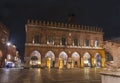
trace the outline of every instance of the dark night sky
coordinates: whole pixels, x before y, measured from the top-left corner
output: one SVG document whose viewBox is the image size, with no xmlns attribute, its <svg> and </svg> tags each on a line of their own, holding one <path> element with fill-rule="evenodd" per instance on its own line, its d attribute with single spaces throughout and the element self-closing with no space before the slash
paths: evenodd
<svg viewBox="0 0 120 83">
<path fill-rule="evenodd" d="M 27 20 L 28 19 L 45 20 L 50 21 L 54 21 L 67 22 L 68 13 L 69 14 L 74 14 L 76 19 L 75 22 L 76 24 L 91 25 L 95 26 L 102 27 L 104 32 L 105 32 L 104 37 L 104 39 L 106 39 L 114 37 L 119 37 L 120 35 L 120 1 L 118 0 L 2 0 L 0 3 L 0 21 L 1 21 L 6 25 L 8 26 L 11 32 L 9 41 L 10 41 L 17 46 L 18 50 L 19 50 L 21 55 L 23 55 L 25 38 L 25 33 L 24 28 L 25 30 L 25 24 Z"/>
</svg>

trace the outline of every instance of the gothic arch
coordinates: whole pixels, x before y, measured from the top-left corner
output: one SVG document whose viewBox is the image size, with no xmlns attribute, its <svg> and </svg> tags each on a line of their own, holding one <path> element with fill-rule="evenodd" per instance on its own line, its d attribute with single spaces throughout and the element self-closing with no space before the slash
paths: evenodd
<svg viewBox="0 0 120 83">
<path fill-rule="evenodd" d="M 78 52 L 73 52 L 71 58 L 72 56 L 72 60 L 74 61 L 72 61 L 73 67 L 80 67 L 80 56 Z"/>
<path fill-rule="evenodd" d="M 94 58 L 94 63 L 95 67 L 101 67 L 102 65 L 102 55 L 101 57 L 100 53 L 95 53 Z"/>
<path fill-rule="evenodd" d="M 30 56 L 30 65 L 33 67 L 38 67 L 41 63 L 41 56 L 40 52 L 35 50 L 35 51 L 32 52 Z"/>
<path fill-rule="evenodd" d="M 80 59 L 80 55 L 76 52 L 73 52 L 72 54 L 72 58 L 74 61 L 78 61 Z"/>
<path fill-rule="evenodd" d="M 39 51 L 36 50 L 32 52 L 30 56 L 30 58 L 35 57 L 37 57 L 39 61 L 40 59 L 41 61 L 41 55 Z"/>
<path fill-rule="evenodd" d="M 68 56 L 66 52 L 62 51 L 61 53 L 60 51 L 59 58 L 60 58 L 64 60 L 67 60 Z"/>
<path fill-rule="evenodd" d="M 85 52 L 83 56 L 83 58 L 84 62 L 83 62 L 85 67 L 91 67 L 92 66 L 91 62 L 91 58 L 92 58 L 90 54 L 91 53 Z"/>
<path fill-rule="evenodd" d="M 61 53 L 60 51 L 59 58 L 61 58 L 62 59 L 63 65 L 67 65 L 68 54 L 67 56 L 66 52 L 62 51 Z"/>
<path fill-rule="evenodd" d="M 52 61 L 55 61 L 55 55 L 52 51 L 48 51 L 45 55 L 45 58 L 51 58 Z"/>
</svg>

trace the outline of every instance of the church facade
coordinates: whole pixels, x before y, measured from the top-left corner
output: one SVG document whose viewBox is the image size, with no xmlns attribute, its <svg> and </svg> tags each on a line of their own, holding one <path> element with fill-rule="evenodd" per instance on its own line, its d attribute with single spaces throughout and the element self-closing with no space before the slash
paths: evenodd
<svg viewBox="0 0 120 83">
<path fill-rule="evenodd" d="M 26 34 L 25 51 L 25 57 L 24 55 L 25 63 L 26 65 L 30 65 L 30 67 L 45 67 L 52 68 L 50 67 L 65 68 L 73 68 L 78 67 L 76 68 L 87 67 L 104 67 L 105 61 L 105 53 L 103 47 L 103 33 L 101 28 L 94 27 L 90 26 L 77 25 L 73 24 L 68 24 L 53 22 L 49 22 L 33 20 L 28 20 L 25 26 L 26 30 Z"/>
</svg>

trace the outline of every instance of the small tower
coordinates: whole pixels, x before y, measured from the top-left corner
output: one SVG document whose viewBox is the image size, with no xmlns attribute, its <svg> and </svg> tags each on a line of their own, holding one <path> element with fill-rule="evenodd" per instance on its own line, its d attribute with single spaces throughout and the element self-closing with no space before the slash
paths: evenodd
<svg viewBox="0 0 120 83">
<path fill-rule="evenodd" d="M 69 14 L 68 17 L 67 21 L 69 22 L 67 23 L 74 24 L 75 22 L 75 18 L 76 20 L 75 16 L 76 18 L 75 14 Z"/>
</svg>

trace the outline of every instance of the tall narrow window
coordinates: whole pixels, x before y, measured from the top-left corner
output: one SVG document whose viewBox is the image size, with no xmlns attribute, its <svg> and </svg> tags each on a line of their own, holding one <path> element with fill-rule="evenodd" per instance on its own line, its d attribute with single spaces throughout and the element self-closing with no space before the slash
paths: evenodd
<svg viewBox="0 0 120 83">
<path fill-rule="evenodd" d="M 97 47 L 99 46 L 99 42 L 97 38 L 95 38 L 94 46 Z"/>
<path fill-rule="evenodd" d="M 78 39 L 76 38 L 74 38 L 74 46 L 78 46 Z"/>
<path fill-rule="evenodd" d="M 53 36 L 51 35 L 49 36 L 48 36 L 47 40 L 47 44 L 54 44 Z"/>
<path fill-rule="evenodd" d="M 66 38 L 62 38 L 61 41 L 62 41 L 62 45 L 66 45 Z"/>
<path fill-rule="evenodd" d="M 90 40 L 86 39 L 84 41 L 84 46 L 89 46 L 89 41 Z"/>
<path fill-rule="evenodd" d="M 33 39 L 34 42 L 32 43 L 38 44 L 39 42 L 39 35 L 35 35 Z"/>
</svg>

